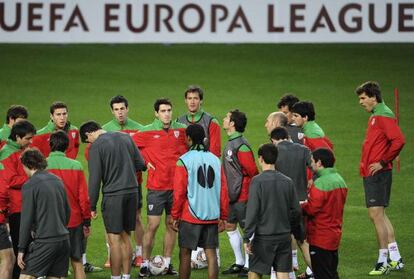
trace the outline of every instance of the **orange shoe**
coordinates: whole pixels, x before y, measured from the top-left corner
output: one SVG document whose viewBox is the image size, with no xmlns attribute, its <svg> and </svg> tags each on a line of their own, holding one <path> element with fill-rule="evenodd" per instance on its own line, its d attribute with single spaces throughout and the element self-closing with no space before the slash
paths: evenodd
<svg viewBox="0 0 414 279">
<path fill-rule="evenodd" d="M 143 260 L 142 256 L 135 256 L 135 258 L 133 260 L 132 266 L 136 267 L 140 267 L 143 262 Z"/>
<path fill-rule="evenodd" d="M 104 268 L 111 268 L 110 260 L 108 257 L 106 261 L 104 264 Z"/>
</svg>

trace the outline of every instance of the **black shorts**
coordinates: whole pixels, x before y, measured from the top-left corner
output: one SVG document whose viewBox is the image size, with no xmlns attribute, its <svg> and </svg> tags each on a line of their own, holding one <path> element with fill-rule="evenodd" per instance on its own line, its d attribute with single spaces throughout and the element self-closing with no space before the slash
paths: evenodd
<svg viewBox="0 0 414 279">
<path fill-rule="evenodd" d="M 142 187 L 141 185 L 138 185 L 138 209 L 142 209 L 143 203 Z"/>
<path fill-rule="evenodd" d="M 12 245 L 11 238 L 8 231 L 7 226 L 4 224 L 0 224 L 0 250 L 8 249 L 12 248 Z"/>
<path fill-rule="evenodd" d="M 107 233 L 119 234 L 124 231 L 128 233 L 135 230 L 136 216 L 137 209 L 138 205 L 138 193 L 131 193 L 127 194 L 112 196 L 104 196 L 102 200 L 102 212 L 105 228 Z"/>
<path fill-rule="evenodd" d="M 179 247 L 194 250 L 196 250 L 198 246 L 207 249 L 213 249 L 217 248 L 219 243 L 218 236 L 218 224 L 194 224 L 183 221 L 181 221 L 179 226 L 178 239 Z"/>
<path fill-rule="evenodd" d="M 363 180 L 365 194 L 366 208 L 379 206 L 388 207 L 389 205 L 391 191 L 392 177 L 392 170 L 382 172 L 378 173 L 372 176 L 364 177 Z"/>
<path fill-rule="evenodd" d="M 147 195 L 147 215 L 154 216 L 161 216 L 163 213 L 164 208 L 167 216 L 171 214 L 172 205 L 173 201 L 173 192 L 172 190 L 160 191 L 148 190 Z"/>
<path fill-rule="evenodd" d="M 68 229 L 70 234 L 70 258 L 74 260 L 79 261 L 82 259 L 82 255 L 85 251 L 84 246 L 84 241 L 83 224 L 80 225 L 76 227 Z"/>
<path fill-rule="evenodd" d="M 315 278 L 326 279 L 339 279 L 337 270 L 338 264 L 338 250 L 332 251 L 323 249 L 316 246 L 309 245 L 309 250 L 311 259 L 312 269 Z"/>
<path fill-rule="evenodd" d="M 249 270 L 258 274 L 270 274 L 272 266 L 276 272 L 290 272 L 292 269 L 292 261 L 291 240 L 290 233 L 285 236 L 268 238 L 267 239 L 255 237 L 252 243 L 252 249 L 253 255 L 249 255 Z"/>
<path fill-rule="evenodd" d="M 237 202 L 229 205 L 229 210 L 228 219 L 227 221 L 232 224 L 239 224 L 241 228 L 244 228 L 246 215 L 247 202 Z"/>
<path fill-rule="evenodd" d="M 45 276 L 50 277 L 67 277 L 68 270 L 69 264 L 70 244 L 68 239 L 56 242 L 41 242 L 35 241 L 31 242 L 24 257 L 25 269 L 21 271 L 21 274 L 30 275 L 30 276 L 39 277 Z"/>
</svg>

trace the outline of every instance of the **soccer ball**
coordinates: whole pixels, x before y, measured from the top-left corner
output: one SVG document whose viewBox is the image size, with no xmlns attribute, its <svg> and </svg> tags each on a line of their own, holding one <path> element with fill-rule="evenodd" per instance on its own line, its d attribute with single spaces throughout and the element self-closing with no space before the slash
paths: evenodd
<svg viewBox="0 0 414 279">
<path fill-rule="evenodd" d="M 149 262 L 149 270 L 151 274 L 155 276 L 160 275 L 161 275 L 165 272 L 167 267 L 166 268 L 165 260 L 162 256 L 158 255 L 153 257 L 152 257 Z"/>
<path fill-rule="evenodd" d="M 194 269 L 203 269 L 208 267 L 208 265 L 206 255 L 204 250 L 200 250 L 198 251 L 197 252 L 196 257 L 191 259 L 191 268 Z"/>
</svg>

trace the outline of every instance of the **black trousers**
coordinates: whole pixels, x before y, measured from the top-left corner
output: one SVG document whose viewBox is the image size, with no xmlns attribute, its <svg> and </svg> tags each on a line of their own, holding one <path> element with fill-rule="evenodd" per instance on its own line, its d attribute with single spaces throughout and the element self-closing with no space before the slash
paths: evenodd
<svg viewBox="0 0 414 279">
<path fill-rule="evenodd" d="M 18 246 L 19 242 L 20 221 L 21 214 L 20 213 L 14 213 L 10 215 L 9 214 L 8 220 L 9 218 L 10 236 L 11 236 L 14 253 L 16 257 L 16 261 L 13 270 L 13 274 L 12 278 L 14 279 L 18 279 L 20 275 L 20 271 L 21 271 L 17 263 Z"/>
<path fill-rule="evenodd" d="M 339 279 L 339 276 L 337 272 L 338 262 L 338 250 L 332 251 L 323 249 L 316 246 L 310 245 L 309 249 L 310 253 L 312 269 L 315 279 Z"/>
</svg>

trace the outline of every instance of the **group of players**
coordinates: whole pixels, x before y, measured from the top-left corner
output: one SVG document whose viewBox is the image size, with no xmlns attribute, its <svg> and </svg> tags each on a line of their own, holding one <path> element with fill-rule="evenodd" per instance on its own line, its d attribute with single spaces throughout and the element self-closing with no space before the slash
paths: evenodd
<svg viewBox="0 0 414 279">
<path fill-rule="evenodd" d="M 173 121 L 173 104 L 166 98 L 157 99 L 154 105 L 155 120 L 145 127 L 128 117 L 129 107 L 126 97 L 116 96 L 109 100 L 114 119 L 102 126 L 93 120 L 83 123 L 79 130 L 68 122 L 68 108 L 63 102 L 54 102 L 50 108 L 50 122 L 37 132 L 29 121 L 27 109 L 22 106 L 11 106 L 7 112 L 6 123 L 1 130 L 0 173 L 0 278 L 66 277 L 70 257 L 75 278 L 85 278 L 85 272 L 98 268 L 86 262 L 86 240 L 90 233 L 90 221 L 98 216 L 96 209 L 100 190 L 102 194 L 101 210 L 106 232 L 109 259 L 105 266 L 111 268 L 112 279 L 129 279 L 133 254 L 133 265 L 140 266 L 139 278 L 151 276 L 149 265 L 155 237 L 164 210 L 166 215 L 163 253 L 165 264 L 165 274 L 176 275 L 171 259 L 177 236 L 180 249 L 179 278 L 190 278 L 192 262 L 203 249 L 207 258 L 209 278 L 218 278 L 219 254 L 218 233 L 226 230 L 236 261 L 221 274 L 236 274 L 240 277 L 259 278 L 266 273 L 275 278 L 294 278 L 298 269 L 297 246 L 301 250 L 308 268 L 299 278 L 338 278 L 338 250 L 342 232 L 342 218 L 348 187 L 334 167 L 335 159 L 332 143 L 315 120 L 315 110 L 313 104 L 290 95 L 283 96 L 278 103 L 278 111 L 270 113 L 264 124 L 271 142 L 260 146 L 257 154 L 262 173 L 258 171 L 251 146 L 243 135 L 247 124 L 247 115 L 236 109 L 225 114 L 222 126 L 228 137 L 221 156 L 221 128 L 217 119 L 202 109 L 204 93 L 200 87 L 190 85 L 184 95 L 188 112 Z M 363 147 L 360 168 L 369 216 L 375 226 L 379 247 L 379 260 L 369 275 L 381 275 L 404 267 L 395 239 L 393 227 L 385 212 L 389 202 L 391 188 L 392 162 L 403 148 L 404 138 L 392 112 L 383 102 L 379 85 L 375 82 L 366 82 L 356 89 L 360 104 L 371 114 Z M 144 231 L 141 218 L 142 198 L 142 171 L 147 171 L 147 225 Z M 89 171 L 89 181 L 87 185 L 81 164 L 76 159 L 80 140 L 89 144 L 85 150 Z M 135 231 L 136 249 L 132 252 L 130 231 Z"/>
</svg>

